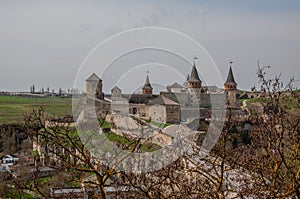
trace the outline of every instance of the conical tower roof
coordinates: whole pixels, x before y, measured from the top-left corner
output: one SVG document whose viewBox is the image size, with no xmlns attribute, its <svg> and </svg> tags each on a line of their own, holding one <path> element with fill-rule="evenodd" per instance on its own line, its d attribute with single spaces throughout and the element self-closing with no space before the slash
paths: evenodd
<svg viewBox="0 0 300 199">
<path fill-rule="evenodd" d="M 225 83 L 226 84 L 236 84 L 236 82 L 235 82 L 232 70 L 231 65 L 228 73 L 227 79 Z"/>
<path fill-rule="evenodd" d="M 100 81 L 98 80 L 102 81 L 101 80 L 94 72 L 90 77 L 85 80 L 88 81 Z"/>
<path fill-rule="evenodd" d="M 114 86 L 111 90 L 112 91 L 117 91 L 121 92 L 121 90 L 118 86 Z"/>
<path fill-rule="evenodd" d="M 201 82 L 201 81 L 198 74 L 195 64 L 194 62 L 192 69 L 189 79 L 189 81 L 195 82 L 199 82 L 197 81 Z"/>
<path fill-rule="evenodd" d="M 144 85 L 143 88 L 153 89 L 152 88 L 152 86 L 151 86 L 148 74 L 147 75 L 146 80 Z"/>
</svg>

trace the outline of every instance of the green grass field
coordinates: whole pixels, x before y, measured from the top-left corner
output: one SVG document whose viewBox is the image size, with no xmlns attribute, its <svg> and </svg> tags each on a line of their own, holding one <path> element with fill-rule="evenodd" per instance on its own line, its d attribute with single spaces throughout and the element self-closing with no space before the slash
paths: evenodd
<svg viewBox="0 0 300 199">
<path fill-rule="evenodd" d="M 30 111 L 31 109 L 38 108 L 41 106 L 45 106 L 45 112 L 51 115 L 60 116 L 67 114 L 72 114 L 72 99 L 70 98 L 51 97 L 39 98 L 22 97 L 16 96 L 0 96 L 0 124 L 18 123 L 23 121 L 23 113 Z"/>
<path fill-rule="evenodd" d="M 128 145 L 134 146 L 134 145 L 133 141 L 127 138 L 120 135 L 118 135 L 112 132 L 106 132 L 105 134 L 110 141 L 121 144 L 121 145 L 125 145 L 130 146 Z M 141 144 L 140 149 L 145 152 L 152 152 L 157 150 L 161 148 L 159 145 L 152 143 L 148 143 L 146 144 Z"/>
</svg>

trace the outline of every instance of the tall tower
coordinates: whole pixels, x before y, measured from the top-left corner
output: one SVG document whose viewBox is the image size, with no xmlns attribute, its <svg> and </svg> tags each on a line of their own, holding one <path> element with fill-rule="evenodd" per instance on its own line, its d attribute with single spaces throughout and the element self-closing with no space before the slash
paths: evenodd
<svg viewBox="0 0 300 199">
<path fill-rule="evenodd" d="M 101 99 L 104 99 L 104 95 L 102 91 L 102 80 L 94 73 L 87 79 L 86 80 L 86 93 L 89 97 Z"/>
<path fill-rule="evenodd" d="M 236 102 L 236 97 L 237 83 L 235 82 L 232 70 L 231 65 L 233 62 L 230 61 L 230 66 L 226 82 L 224 84 L 224 89 L 226 93 L 226 98 L 229 105 L 234 105 Z"/>
<path fill-rule="evenodd" d="M 151 94 L 152 95 L 153 88 L 152 87 L 150 83 L 148 73 L 150 72 L 147 72 L 147 75 L 145 83 L 142 89 L 142 94 Z"/>
<path fill-rule="evenodd" d="M 202 82 L 199 77 L 195 64 L 195 59 L 197 59 L 198 58 L 194 58 L 192 69 L 191 73 L 188 80 L 188 84 L 187 85 L 188 91 L 191 97 L 191 104 L 194 106 L 200 106 L 201 94 L 202 86 Z"/>
<path fill-rule="evenodd" d="M 188 88 L 201 88 L 202 81 L 200 80 L 195 64 L 195 60 L 192 67 L 192 70 L 188 80 Z"/>
</svg>

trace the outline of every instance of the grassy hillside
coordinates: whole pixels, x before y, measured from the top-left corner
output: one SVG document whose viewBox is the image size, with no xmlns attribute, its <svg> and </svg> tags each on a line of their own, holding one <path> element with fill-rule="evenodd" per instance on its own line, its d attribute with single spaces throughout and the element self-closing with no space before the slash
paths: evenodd
<svg viewBox="0 0 300 199">
<path fill-rule="evenodd" d="M 15 123 L 22 121 L 23 116 L 24 112 L 26 112 L 33 108 L 37 108 L 43 105 L 45 108 L 45 112 L 52 115 L 61 116 L 67 114 L 71 114 L 72 110 L 72 99 L 70 98 L 49 97 L 41 98 L 34 98 L 14 96 L 0 96 L 0 124 Z"/>
</svg>

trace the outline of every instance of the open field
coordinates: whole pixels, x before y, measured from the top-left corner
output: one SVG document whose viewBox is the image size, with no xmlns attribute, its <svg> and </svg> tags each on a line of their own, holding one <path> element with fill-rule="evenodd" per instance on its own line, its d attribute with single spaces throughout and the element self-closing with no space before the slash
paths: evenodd
<svg viewBox="0 0 300 199">
<path fill-rule="evenodd" d="M 22 97 L 16 96 L 0 96 L 0 124 L 17 123 L 21 122 L 23 118 L 23 114 L 34 108 L 38 108 L 41 106 L 45 106 L 45 112 L 51 115 L 60 116 L 67 114 L 72 114 L 72 99 L 70 98 L 51 97 L 39 98 Z"/>
</svg>

